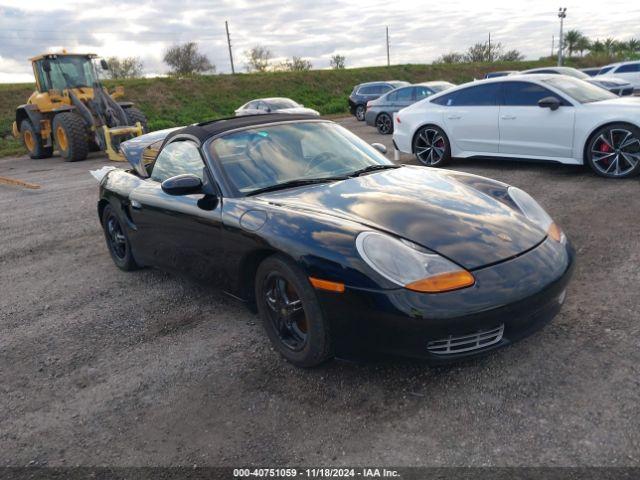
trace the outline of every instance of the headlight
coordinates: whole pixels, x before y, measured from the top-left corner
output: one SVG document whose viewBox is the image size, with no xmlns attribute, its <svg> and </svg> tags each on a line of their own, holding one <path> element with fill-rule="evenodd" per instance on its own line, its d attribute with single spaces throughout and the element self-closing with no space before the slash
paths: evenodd
<svg viewBox="0 0 640 480">
<path fill-rule="evenodd" d="M 526 192 L 516 187 L 509 187 L 508 190 L 509 195 L 524 215 L 539 226 L 554 240 L 562 243 L 566 242 L 566 237 L 560 228 L 543 208 Z"/>
<path fill-rule="evenodd" d="M 400 240 L 385 234 L 374 232 L 362 232 L 356 239 L 356 247 L 360 255 L 367 264 L 382 276 L 394 283 L 410 290 L 428 293 L 446 292 L 472 286 L 475 282 L 473 275 L 452 262 L 435 253 L 430 252 L 415 244 L 406 240 Z"/>
</svg>

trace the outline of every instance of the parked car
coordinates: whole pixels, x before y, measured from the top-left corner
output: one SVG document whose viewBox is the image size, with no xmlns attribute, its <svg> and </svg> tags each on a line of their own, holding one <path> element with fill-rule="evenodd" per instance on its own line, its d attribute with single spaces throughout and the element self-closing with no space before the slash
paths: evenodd
<svg viewBox="0 0 640 480">
<path fill-rule="evenodd" d="M 632 84 L 635 90 L 640 89 L 640 61 L 628 61 L 607 65 L 600 70 L 595 78 L 597 79 L 603 76 L 609 77 L 612 76 L 625 80 Z"/>
<path fill-rule="evenodd" d="M 585 73 L 571 67 L 542 67 L 540 68 L 532 69 L 521 72 L 523 74 L 530 74 L 534 73 L 543 74 L 559 74 L 566 75 L 583 80 L 598 86 L 620 96 L 633 94 L 633 85 L 628 82 L 628 81 L 610 76 L 602 77 L 591 77 Z"/>
<path fill-rule="evenodd" d="M 591 77 L 593 77 L 597 75 L 601 69 L 601 67 L 591 67 L 587 68 L 582 68 L 579 70 Z"/>
<path fill-rule="evenodd" d="M 530 74 L 504 77 L 468 83 L 430 97 L 395 114 L 393 142 L 399 151 L 416 154 L 417 159 L 425 165 L 440 166 L 452 157 L 495 157 L 548 160 L 569 164 L 588 164 L 599 176 L 621 178 L 637 174 L 640 169 L 640 97 L 619 97 L 580 79 L 558 74 Z"/>
<path fill-rule="evenodd" d="M 374 100 L 386 93 L 397 88 L 410 85 L 409 82 L 401 81 L 382 81 L 380 82 L 369 82 L 356 85 L 353 90 L 348 99 L 349 108 L 351 113 L 355 116 L 357 120 L 361 121 L 365 120 L 366 105 L 368 101 Z"/>
<path fill-rule="evenodd" d="M 377 99 L 369 101 L 366 106 L 365 120 L 368 125 L 376 127 L 379 133 L 384 134 L 389 134 L 393 132 L 393 124 L 392 115 L 401 109 L 436 93 L 455 86 L 454 84 L 443 81 L 431 81 L 399 88 L 383 95 Z"/>
<path fill-rule="evenodd" d="M 300 367 L 312 367 L 339 353 L 367 350 L 383 351 L 442 362 L 480 354 L 509 345 L 550 321 L 561 308 L 574 263 L 574 252 L 564 233 L 534 199 L 518 188 L 470 174 L 394 164 L 378 150 L 333 122 L 301 116 L 273 114 L 225 119 L 188 126 L 169 133 L 155 159 L 145 166 L 139 140 L 132 152 L 125 141 L 121 148 L 134 170 L 112 169 L 101 179 L 98 210 L 107 246 L 115 265 L 126 272 L 145 265 L 181 272 L 212 285 L 216 283 L 257 310 L 275 350 Z"/>
<path fill-rule="evenodd" d="M 288 98 L 276 97 L 272 98 L 255 99 L 247 103 L 235 110 L 235 115 L 239 116 L 272 113 L 305 114 L 318 116 L 319 112 L 313 109 L 304 107 L 304 106 Z"/>
<path fill-rule="evenodd" d="M 486 74 L 485 75 L 485 79 L 491 78 L 495 78 L 514 74 L 518 73 L 518 71 L 514 70 L 508 70 L 504 71 L 500 71 L 490 72 Z"/>
</svg>

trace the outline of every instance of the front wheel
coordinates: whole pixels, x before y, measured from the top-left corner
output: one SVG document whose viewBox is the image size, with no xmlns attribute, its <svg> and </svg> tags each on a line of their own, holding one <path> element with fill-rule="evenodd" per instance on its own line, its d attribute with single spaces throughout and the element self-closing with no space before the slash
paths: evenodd
<svg viewBox="0 0 640 480">
<path fill-rule="evenodd" d="M 376 119 L 376 127 L 379 133 L 384 135 L 393 133 L 393 122 L 390 115 L 386 113 L 381 113 Z"/>
<path fill-rule="evenodd" d="M 117 267 L 125 271 L 132 271 L 140 268 L 133 256 L 130 242 L 119 218 L 111 206 L 107 205 L 104 210 L 102 216 L 102 225 L 107 245 L 112 258 Z"/>
<path fill-rule="evenodd" d="M 423 127 L 416 133 L 413 144 L 413 151 L 418 161 L 425 165 L 434 167 L 443 165 L 450 160 L 451 156 L 450 144 L 446 135 L 439 127 L 427 125 Z"/>
<path fill-rule="evenodd" d="M 53 148 L 44 146 L 41 135 L 35 131 L 35 129 L 29 120 L 22 120 L 20 127 L 20 131 L 23 143 L 29 154 L 30 158 L 35 159 L 39 159 L 51 157 L 53 152 Z"/>
<path fill-rule="evenodd" d="M 277 255 L 265 259 L 259 267 L 256 274 L 255 289 L 257 307 L 265 329 L 275 349 L 290 362 L 299 367 L 314 367 L 324 362 L 332 356 L 332 345 L 328 323 L 325 319 L 314 290 L 305 275 L 297 265 L 284 257 Z"/>
<path fill-rule="evenodd" d="M 359 121 L 363 121 L 365 120 L 365 116 L 366 108 L 364 105 L 358 105 L 356 108 L 355 113 L 356 119 Z"/>
<path fill-rule="evenodd" d="M 55 115 L 53 122 L 53 133 L 56 145 L 62 157 L 67 161 L 73 162 L 86 159 L 89 151 L 89 144 L 87 132 L 84 121 L 80 115 L 72 112 L 63 112 Z"/>
<path fill-rule="evenodd" d="M 586 161 L 596 174 L 609 178 L 626 178 L 637 175 L 640 171 L 640 129 L 632 125 L 621 123 L 606 126 L 597 131 L 592 137 L 587 146 L 586 153 Z"/>
</svg>

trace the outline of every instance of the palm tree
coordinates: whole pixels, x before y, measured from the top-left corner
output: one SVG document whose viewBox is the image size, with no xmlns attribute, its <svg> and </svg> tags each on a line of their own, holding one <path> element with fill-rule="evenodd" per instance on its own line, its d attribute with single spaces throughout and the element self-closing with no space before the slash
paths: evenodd
<svg viewBox="0 0 640 480">
<path fill-rule="evenodd" d="M 577 30 L 569 30 L 564 37 L 564 48 L 566 48 L 568 52 L 568 56 L 571 57 L 573 53 L 576 49 L 576 43 L 584 36 Z"/>
<path fill-rule="evenodd" d="M 605 52 L 605 47 L 604 43 L 600 40 L 599 39 L 594 42 L 592 42 L 590 47 L 589 49 L 591 54 L 600 54 Z"/>
<path fill-rule="evenodd" d="M 618 42 L 614 39 L 610 37 L 604 40 L 604 48 L 607 54 L 612 55 L 613 55 L 614 51 L 617 47 Z"/>
<path fill-rule="evenodd" d="M 584 52 L 591 49 L 591 43 L 587 37 L 583 36 L 582 35 L 576 43 L 575 47 L 578 52 L 580 52 L 580 56 L 584 56 Z"/>
<path fill-rule="evenodd" d="M 636 52 L 640 51 L 640 40 L 636 39 L 637 38 L 633 38 L 627 41 L 627 46 L 630 51 L 635 53 Z"/>
</svg>

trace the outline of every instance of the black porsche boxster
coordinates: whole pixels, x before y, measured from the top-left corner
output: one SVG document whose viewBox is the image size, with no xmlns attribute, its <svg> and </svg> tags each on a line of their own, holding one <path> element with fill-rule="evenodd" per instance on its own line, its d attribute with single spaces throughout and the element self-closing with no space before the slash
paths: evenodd
<svg viewBox="0 0 640 480">
<path fill-rule="evenodd" d="M 382 351 L 441 362 L 484 353 L 526 336 L 552 319 L 562 307 L 575 256 L 564 233 L 534 199 L 518 188 L 474 175 L 419 166 L 398 166 L 383 155 L 384 146 L 368 144 L 335 123 L 314 117 L 274 114 L 223 119 L 138 137 L 121 145 L 133 169 L 113 169 L 101 180 L 98 212 L 112 259 L 123 270 L 152 266 L 183 273 L 221 288 L 256 309 L 275 348 L 287 359 L 298 366 L 314 366 L 333 356 L 363 351 Z"/>
</svg>

